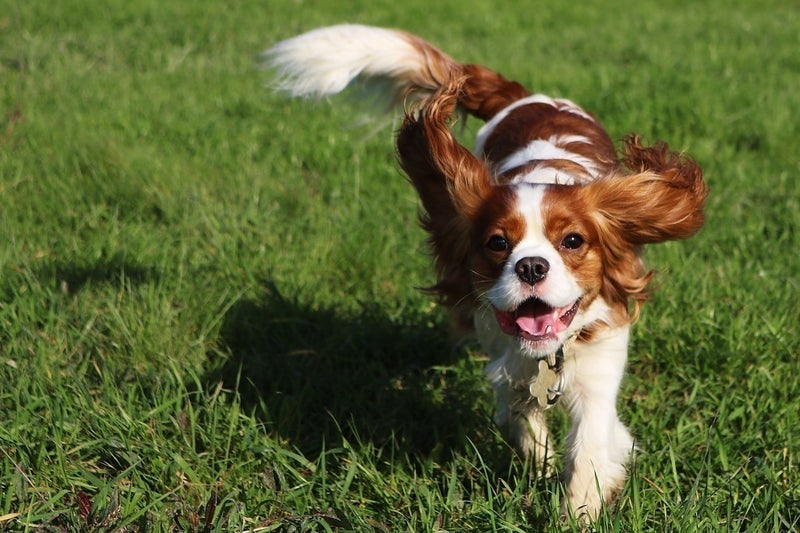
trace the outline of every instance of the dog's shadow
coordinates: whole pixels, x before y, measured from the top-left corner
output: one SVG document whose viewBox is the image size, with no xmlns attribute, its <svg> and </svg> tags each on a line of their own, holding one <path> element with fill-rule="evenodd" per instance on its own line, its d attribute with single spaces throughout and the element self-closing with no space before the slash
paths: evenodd
<svg viewBox="0 0 800 533">
<path fill-rule="evenodd" d="M 219 383 L 238 391 L 245 407 L 259 414 L 270 432 L 288 440 L 303 452 L 312 454 L 326 446 L 336 446 L 344 438 L 383 447 L 388 443 L 410 453 L 427 455 L 464 449 L 476 441 L 492 440 L 491 396 L 478 369 L 483 362 L 476 360 L 470 369 L 465 349 L 455 348 L 448 335 L 444 318 L 433 319 L 428 315 L 394 318 L 378 307 L 367 307 L 353 313 L 309 307 L 282 295 L 273 286 L 269 287 L 261 300 L 241 300 L 227 312 L 222 327 L 216 367 L 207 377 L 209 387 Z"/>
</svg>

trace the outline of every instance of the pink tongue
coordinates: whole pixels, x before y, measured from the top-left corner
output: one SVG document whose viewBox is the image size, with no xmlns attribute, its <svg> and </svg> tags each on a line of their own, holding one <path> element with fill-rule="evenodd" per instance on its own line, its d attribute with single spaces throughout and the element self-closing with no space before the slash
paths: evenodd
<svg viewBox="0 0 800 533">
<path fill-rule="evenodd" d="M 524 316 L 516 318 L 516 323 L 522 332 L 535 336 L 544 336 L 542 335 L 553 333 L 555 324 L 552 315 L 540 317 L 530 317 Z M 548 325 L 550 329 L 548 331 Z"/>
<path fill-rule="evenodd" d="M 518 309 L 515 321 L 520 330 L 528 335 L 539 336 L 555 333 L 556 326 L 554 309 L 539 301 L 532 301 L 524 304 Z"/>
</svg>

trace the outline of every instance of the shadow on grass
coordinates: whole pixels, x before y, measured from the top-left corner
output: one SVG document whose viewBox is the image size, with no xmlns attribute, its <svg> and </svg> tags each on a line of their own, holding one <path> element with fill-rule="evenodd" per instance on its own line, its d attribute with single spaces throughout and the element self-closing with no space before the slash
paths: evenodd
<svg viewBox="0 0 800 533">
<path fill-rule="evenodd" d="M 42 272 L 55 279 L 60 286 L 61 290 L 73 293 L 77 292 L 84 288 L 87 284 L 108 282 L 117 285 L 125 281 L 135 285 L 157 279 L 159 275 L 155 268 L 142 265 L 135 260 L 118 253 L 91 263 L 76 263 L 56 262 L 44 268 Z"/>
<path fill-rule="evenodd" d="M 65 294 L 76 294 L 89 285 L 107 283 L 117 286 L 127 283 L 135 285 L 159 279 L 161 274 L 156 268 L 144 265 L 121 254 L 116 254 L 112 256 L 91 261 L 66 261 L 62 260 L 46 261 L 34 268 L 18 267 L 11 267 L 3 273 L 0 283 L 0 302 L 12 302 L 24 291 L 33 290 L 44 291 L 43 294 L 50 294 L 54 289 Z"/>
<path fill-rule="evenodd" d="M 222 381 L 225 386 L 238 390 L 246 407 L 253 408 L 267 423 L 269 430 L 288 440 L 305 453 L 313 454 L 324 446 L 338 446 L 342 437 L 380 447 L 392 442 L 401 451 L 429 456 L 471 446 L 469 441 L 482 440 L 489 435 L 491 425 L 485 403 L 490 397 L 480 372 L 470 366 L 462 351 L 453 348 L 445 324 L 424 324 L 430 317 L 419 316 L 396 320 L 377 307 L 364 309 L 347 317 L 331 309 L 313 309 L 285 297 L 272 287 L 263 301 L 241 301 L 227 313 L 222 329 L 223 350 L 228 353 L 207 377 L 207 385 L 213 386 Z"/>
</svg>

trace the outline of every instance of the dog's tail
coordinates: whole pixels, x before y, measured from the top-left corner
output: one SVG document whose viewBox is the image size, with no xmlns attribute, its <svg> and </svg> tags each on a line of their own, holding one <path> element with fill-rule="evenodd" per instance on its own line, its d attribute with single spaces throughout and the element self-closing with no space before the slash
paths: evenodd
<svg viewBox="0 0 800 533">
<path fill-rule="evenodd" d="M 457 103 L 469 113 L 484 120 L 488 120 L 509 104 L 530 94 L 524 87 L 487 68 L 471 64 L 461 64 L 421 38 L 403 31 L 359 25 L 337 25 L 316 29 L 276 44 L 264 52 L 267 66 L 277 70 L 276 88 L 295 96 L 319 98 L 341 92 L 355 80 L 364 81 L 369 91 L 397 102 L 410 95 L 428 95 L 457 78 L 461 80 Z"/>
</svg>

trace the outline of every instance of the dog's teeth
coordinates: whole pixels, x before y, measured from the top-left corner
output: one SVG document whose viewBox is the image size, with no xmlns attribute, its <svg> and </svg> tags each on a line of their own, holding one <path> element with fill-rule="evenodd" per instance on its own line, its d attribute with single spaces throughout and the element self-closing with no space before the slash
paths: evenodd
<svg viewBox="0 0 800 533">
<path fill-rule="evenodd" d="M 553 328 L 552 327 L 551 325 L 547 325 L 545 330 L 545 334 L 549 334 L 551 333 Z"/>
</svg>

